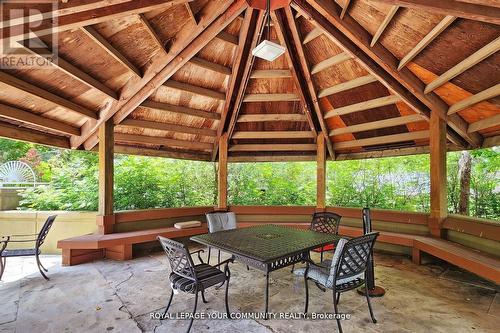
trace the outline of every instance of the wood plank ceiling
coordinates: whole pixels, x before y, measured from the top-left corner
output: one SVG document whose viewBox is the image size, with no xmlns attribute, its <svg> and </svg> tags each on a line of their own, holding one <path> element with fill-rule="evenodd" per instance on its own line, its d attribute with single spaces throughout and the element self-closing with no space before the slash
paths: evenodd
<svg viewBox="0 0 500 333">
<path fill-rule="evenodd" d="M 432 111 L 448 121 L 447 134 L 450 150 L 500 145 L 500 8 L 494 3 L 483 3 L 440 1 L 438 6 L 419 1 L 373 0 L 295 0 L 288 6 L 274 10 L 269 35 L 273 41 L 286 47 L 287 53 L 272 62 L 252 58 L 251 51 L 268 33 L 263 11 L 249 7 L 245 0 L 135 0 L 61 2 L 57 7 L 46 1 L 38 6 L 7 2 L 2 3 L 0 91 L 0 136 L 66 148 L 94 150 L 98 143 L 97 128 L 105 121 L 114 121 L 116 152 L 199 160 L 216 160 L 220 136 L 229 134 L 229 161 L 315 160 L 317 135 L 324 133 L 330 157 L 339 160 L 427 152 L 429 143 L 429 116 Z M 27 66 L 26 59 L 38 59 L 44 66 Z M 46 56 L 57 51 L 57 59 Z M 43 16 L 33 14 L 34 8 Z"/>
</svg>

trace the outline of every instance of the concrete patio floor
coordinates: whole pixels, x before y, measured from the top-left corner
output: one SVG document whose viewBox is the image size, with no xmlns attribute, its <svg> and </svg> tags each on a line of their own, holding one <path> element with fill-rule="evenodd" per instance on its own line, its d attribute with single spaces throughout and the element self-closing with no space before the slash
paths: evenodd
<svg viewBox="0 0 500 333">
<path fill-rule="evenodd" d="M 189 320 L 167 320 L 161 321 L 151 318 L 151 312 L 162 312 L 170 294 L 166 257 L 160 251 L 125 262 L 104 260 L 72 267 L 60 267 L 60 256 L 43 256 L 42 261 L 49 270 L 50 281 L 46 282 L 38 273 L 33 258 L 9 258 L 3 280 L 0 284 L 0 332 L 28 333 L 33 332 L 185 332 Z M 434 265 L 416 266 L 406 257 L 382 254 L 375 254 L 377 283 L 388 291 L 383 298 L 373 299 L 374 312 L 378 320 L 377 324 L 371 323 L 365 298 L 354 292 L 343 293 L 338 310 L 351 315 L 351 319 L 343 322 L 344 332 L 497 332 L 500 321 L 500 298 L 494 289 L 498 287 L 448 265 Z M 192 332 L 336 332 L 335 320 L 227 320 L 201 319 L 194 321 Z M 236 263 L 231 266 L 230 307 L 232 312 L 263 312 L 265 275 L 254 269 L 247 271 L 244 265 Z M 291 275 L 289 268 L 271 273 L 270 284 L 270 310 L 274 312 L 301 313 L 304 305 L 304 279 Z M 310 312 L 333 312 L 331 292 L 323 293 L 310 283 Z M 198 309 L 200 313 L 224 313 L 224 290 L 211 289 L 206 292 L 208 304 L 199 303 Z M 170 313 L 192 312 L 194 296 L 180 294 L 175 296 Z"/>
</svg>

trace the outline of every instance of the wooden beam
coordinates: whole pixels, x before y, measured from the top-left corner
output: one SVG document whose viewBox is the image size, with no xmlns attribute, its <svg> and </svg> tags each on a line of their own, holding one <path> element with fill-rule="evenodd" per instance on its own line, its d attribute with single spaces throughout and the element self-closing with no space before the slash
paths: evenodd
<svg viewBox="0 0 500 333">
<path fill-rule="evenodd" d="M 226 31 L 222 31 L 215 37 L 221 40 L 234 46 L 238 46 L 239 44 L 238 37 L 229 33 L 225 32 Z"/>
<path fill-rule="evenodd" d="M 488 44 L 447 71 L 428 84 L 425 88 L 424 93 L 427 94 L 432 91 L 439 87 L 448 82 L 452 79 L 496 52 L 500 49 L 500 37 L 498 37 Z"/>
<path fill-rule="evenodd" d="M 287 102 L 300 101 L 299 95 L 293 94 L 281 93 L 283 94 L 248 94 L 244 96 L 243 102 L 281 102 L 279 101 Z"/>
<path fill-rule="evenodd" d="M 352 59 L 351 55 L 345 52 L 342 52 L 332 57 L 326 59 L 311 67 L 311 74 L 315 74 L 320 72 L 332 66 L 339 64 L 348 60 Z"/>
<path fill-rule="evenodd" d="M 202 128 L 186 126 L 174 124 L 153 121 L 130 119 L 126 119 L 119 125 L 121 126 L 134 127 L 157 130 L 175 132 L 213 137 L 217 136 L 216 135 L 216 131 L 208 128 Z"/>
<path fill-rule="evenodd" d="M 301 38 L 300 33 L 293 14 L 290 8 L 288 7 L 284 9 L 285 19 L 287 22 L 294 45 L 289 45 L 287 46 L 293 54 L 296 54 L 296 68 L 299 89 L 308 91 L 307 100 L 308 104 L 313 108 L 326 144 L 327 149 L 331 158 L 334 159 L 334 154 L 333 146 L 328 134 L 329 134 L 327 125 L 323 117 L 323 113 L 316 92 L 317 88 L 314 83 L 310 72 L 310 68 L 308 60 L 302 45 L 300 44 Z M 289 40 L 290 36 L 284 36 Z"/>
<path fill-rule="evenodd" d="M 470 124 L 467 130 L 468 133 L 476 132 L 485 129 L 499 125 L 500 125 L 500 114 L 497 114 L 497 115 L 490 117 L 474 122 Z"/>
<path fill-rule="evenodd" d="M 485 139 L 482 146 L 484 148 L 500 146 L 500 135 L 496 135 L 498 136 L 489 137 L 485 138 Z"/>
<path fill-rule="evenodd" d="M 334 147 L 337 151 L 337 149 L 346 149 L 366 146 L 379 145 L 409 141 L 421 139 L 428 139 L 430 134 L 428 130 L 422 130 L 424 131 L 419 131 L 397 134 L 375 137 L 371 138 L 348 141 L 334 143 Z"/>
<path fill-rule="evenodd" d="M 354 125 L 341 128 L 337 128 L 331 131 L 330 132 L 330 136 L 340 135 L 350 133 L 354 133 L 391 127 L 402 125 L 405 125 L 409 123 L 423 121 L 428 120 L 421 115 L 417 114 L 412 115 L 390 118 L 387 119 Z"/>
<path fill-rule="evenodd" d="M 68 100 L 68 99 L 61 97 L 41 88 L 38 87 L 32 84 L 0 71 L 0 82 L 4 84 L 17 89 L 33 96 L 35 96 L 67 110 L 78 114 L 84 117 L 91 119 L 98 119 L 97 113 L 93 111 Z"/>
<path fill-rule="evenodd" d="M 230 152 L 253 151 L 316 151 L 317 147 L 316 144 L 241 144 L 237 145 L 234 145 L 228 149 Z"/>
<path fill-rule="evenodd" d="M 251 74 L 250 78 L 253 79 L 272 79 L 287 78 L 291 78 L 292 76 L 290 70 L 286 69 L 282 70 L 254 70 Z"/>
<path fill-rule="evenodd" d="M 336 161 L 353 160 L 377 158 L 381 158 L 398 156 L 402 156 L 422 154 L 429 154 L 429 146 L 419 146 L 417 147 L 402 148 L 392 149 L 378 150 L 366 152 L 356 153 L 342 153 L 336 155 Z"/>
<path fill-rule="evenodd" d="M 222 210 L 227 208 L 227 199 L 228 175 L 228 146 L 229 142 L 228 134 L 224 133 L 220 138 L 218 147 L 219 147 L 218 176 L 217 178 L 218 182 L 218 208 Z"/>
<path fill-rule="evenodd" d="M 20 121 L 24 123 L 37 126 L 46 129 L 54 130 L 63 134 L 76 135 L 80 134 L 79 128 L 74 127 L 62 122 L 44 117 L 33 113 L 16 108 L 0 103 L 0 116 L 8 119 Z"/>
<path fill-rule="evenodd" d="M 114 213 L 114 125 L 110 119 L 99 127 L 99 136 L 100 140 L 99 149 L 99 191 L 98 196 L 99 200 L 98 205 L 98 215 L 97 219 L 98 223 L 98 232 L 101 234 L 108 234 L 113 232 L 114 219 L 112 217 Z"/>
<path fill-rule="evenodd" d="M 435 113 L 431 113 L 430 126 L 430 209 L 429 228 L 432 236 L 437 237 L 441 237 L 441 227 L 447 215 L 447 189 L 446 185 L 447 181 L 446 162 L 446 122 Z"/>
<path fill-rule="evenodd" d="M 139 20 L 143 25 L 146 29 L 146 30 L 157 46 L 161 51 L 167 53 L 167 50 L 165 49 L 165 45 L 160 38 L 157 33 L 149 22 L 148 20 L 142 12 L 138 16 Z M 185 4 L 189 6 L 189 2 Z"/>
<path fill-rule="evenodd" d="M 199 12 L 200 21 L 198 25 L 188 29 L 181 29 L 176 35 L 167 55 L 159 54 L 152 59 L 142 78 L 132 77 L 122 90 L 121 94 L 122 98 L 118 102 L 114 103 L 103 113 L 98 121 L 83 127 L 81 137 L 73 137 L 71 141 L 72 147 L 78 147 L 83 144 L 86 150 L 92 149 L 97 142 L 95 131 L 102 122 L 114 116 L 115 124 L 121 122 L 155 91 L 161 85 L 183 66 L 205 46 L 247 7 L 245 0 L 211 0 Z"/>
<path fill-rule="evenodd" d="M 215 112 L 211 112 L 175 105 L 147 100 L 139 106 L 150 109 L 163 111 L 185 115 L 201 118 L 220 120 L 220 114 Z"/>
<path fill-rule="evenodd" d="M 199 20 L 198 20 L 191 7 L 191 4 L 188 2 L 186 2 L 185 5 L 186 9 L 188 13 L 188 14 L 196 25 L 197 25 Z"/>
<path fill-rule="evenodd" d="M 400 61 L 398 66 L 398 70 L 400 70 L 410 62 L 438 36 L 452 23 L 455 21 L 456 17 L 448 15 L 442 19 L 422 40 L 407 54 Z"/>
<path fill-rule="evenodd" d="M 237 122 L 261 122 L 278 121 L 303 122 L 307 121 L 307 120 L 304 114 L 250 114 L 246 115 L 242 115 L 238 118 Z"/>
<path fill-rule="evenodd" d="M 209 89 L 202 87 L 196 86 L 186 83 L 170 80 L 163 84 L 163 86 L 169 88 L 189 93 L 196 95 L 199 95 L 215 99 L 221 101 L 225 101 L 225 94 L 220 92 Z"/>
<path fill-rule="evenodd" d="M 342 8 L 340 16 L 340 19 L 343 19 L 348 10 L 351 0 L 345 0 L 344 5 Z"/>
<path fill-rule="evenodd" d="M 168 1 L 160 0 L 136 0 L 126 2 L 89 10 L 82 12 L 59 16 L 56 21 L 51 16 L 36 24 L 23 23 L 12 27 L 6 27 L 0 30 L 1 41 L 8 39 L 12 41 L 24 40 L 53 34 L 64 31 L 77 29 L 83 27 L 113 20 L 128 16 L 147 12 L 159 9 L 166 10 L 181 3 L 184 3 L 188 0 L 172 0 Z"/>
<path fill-rule="evenodd" d="M 302 41 L 302 42 L 304 45 L 310 42 L 323 34 L 323 31 L 321 29 L 317 28 L 313 28 L 310 32 L 305 35 Z"/>
<path fill-rule="evenodd" d="M 49 134 L 45 132 L 41 132 L 8 124 L 0 124 L 0 136 L 5 138 L 33 143 L 55 147 L 70 149 L 69 141 L 66 137 L 62 137 Z"/>
<path fill-rule="evenodd" d="M 373 47 L 381 36 L 393 18 L 399 8 L 399 6 L 395 5 L 396 6 L 392 6 L 381 24 L 377 30 L 371 41 L 370 46 Z"/>
<path fill-rule="evenodd" d="M 338 84 L 334 86 L 322 89 L 318 93 L 318 97 L 321 98 L 329 96 L 334 94 L 340 92 L 348 90 L 368 84 L 377 81 L 377 78 L 370 74 L 365 76 L 354 79 L 349 81 Z"/>
<path fill-rule="evenodd" d="M 326 149 L 326 139 L 324 133 L 319 133 L 317 140 L 317 153 L 316 157 L 317 169 L 317 183 L 316 208 L 321 209 L 326 208 L 326 156 L 327 158 Z"/>
<path fill-rule="evenodd" d="M 272 11 L 270 14 L 275 26 L 275 30 L 281 45 L 286 47 L 285 54 L 296 90 L 297 90 L 300 101 L 303 106 L 303 111 L 305 114 L 312 132 L 313 132 L 316 137 L 317 133 L 316 124 L 313 118 L 311 108 L 312 110 L 312 102 L 310 97 L 307 93 L 306 85 L 304 85 L 304 77 L 300 69 L 300 60 L 298 59 L 298 55 L 293 52 L 293 46 L 290 40 L 292 38 L 286 29 L 284 21 L 287 19 L 282 15 L 282 10 L 278 11 Z M 300 45 L 301 41 L 300 39 L 296 42 Z"/>
<path fill-rule="evenodd" d="M 115 141 L 122 142 L 130 142 L 142 144 L 150 144 L 169 147 L 174 147 L 191 149 L 198 150 L 211 150 L 213 144 L 209 143 L 190 141 L 179 140 L 162 137 L 137 135 L 129 134 L 115 133 Z"/>
<path fill-rule="evenodd" d="M 30 48 L 23 45 L 24 49 L 37 56 L 41 57 L 49 62 L 56 68 L 57 68 L 74 79 L 82 83 L 91 88 L 96 90 L 109 97 L 115 100 L 118 100 L 118 94 L 110 88 L 85 72 L 73 65 L 69 62 L 65 60 L 60 56 L 57 57 L 57 60 L 51 57 L 45 57 L 46 54 L 51 54 L 51 51 L 44 47 Z"/>
<path fill-rule="evenodd" d="M 489 88 L 476 94 L 466 98 L 452 105 L 448 110 L 448 115 L 450 115 L 460 111 L 464 110 L 477 104 L 500 95 L 500 84 L 496 84 L 496 85 Z"/>
<path fill-rule="evenodd" d="M 430 12 L 439 15 L 451 15 L 462 18 L 492 23 L 500 25 L 500 8 L 492 2 L 492 6 L 481 4 L 476 4 L 471 2 L 451 0 L 441 0 L 437 1 L 429 0 L 374 0 L 376 1 L 388 4 L 397 5 L 408 8 L 412 8 L 418 10 Z"/>
<path fill-rule="evenodd" d="M 334 116 L 338 116 L 371 109 L 388 105 L 394 104 L 401 101 L 400 97 L 395 95 L 392 95 L 384 97 L 375 99 L 354 104 L 334 109 L 330 111 L 325 114 L 325 118 L 329 118 Z"/>
<path fill-rule="evenodd" d="M 323 0 L 296 0 L 291 4 L 297 11 L 301 11 L 305 17 L 324 30 L 326 35 L 338 45 L 358 59 L 358 63 L 371 73 L 392 92 L 400 97 L 416 112 L 430 117 L 430 111 L 435 112 L 443 119 L 447 119 L 446 113 L 449 106 L 435 93 L 424 94 L 425 84 L 414 74 L 409 70 L 405 68 L 397 70 L 398 61 L 392 53 L 379 43 L 372 47 L 368 46 L 371 36 L 359 23 L 349 16 L 341 20 L 338 14 L 340 8 L 336 3 Z M 482 139 L 479 135 L 468 135 L 463 129 L 468 124 L 459 116 L 449 118 L 449 125 L 456 133 L 460 135 L 462 140 L 474 147 L 479 147 Z M 450 131 L 447 135 L 451 137 L 455 134 Z"/>
<path fill-rule="evenodd" d="M 141 70 L 134 65 L 120 52 L 113 46 L 101 35 L 91 26 L 83 27 L 80 30 L 84 33 L 92 40 L 117 61 L 140 78 L 142 75 Z"/>
<path fill-rule="evenodd" d="M 196 154 L 187 152 L 167 150 L 159 149 L 145 148 L 141 148 L 129 146 L 121 145 L 115 145 L 115 153 L 121 154 L 132 155 L 147 156 L 169 158 L 181 159 L 185 160 L 210 161 L 210 154 L 206 153 L 197 152 Z"/>
<path fill-rule="evenodd" d="M 229 156 L 228 161 L 232 163 L 243 163 L 266 162 L 296 162 L 315 161 L 315 155 L 279 155 L 274 154 L 270 155 L 262 155 L 240 156 L 242 155 L 234 156 Z"/>
<path fill-rule="evenodd" d="M 294 139 L 311 138 L 315 138 L 314 132 L 306 131 L 241 131 L 233 133 L 232 139 Z"/>
<path fill-rule="evenodd" d="M 204 69 L 212 71 L 220 74 L 227 75 L 231 75 L 231 69 L 222 65 L 212 62 L 209 61 L 199 57 L 193 57 L 190 61 L 190 63 Z"/>
</svg>

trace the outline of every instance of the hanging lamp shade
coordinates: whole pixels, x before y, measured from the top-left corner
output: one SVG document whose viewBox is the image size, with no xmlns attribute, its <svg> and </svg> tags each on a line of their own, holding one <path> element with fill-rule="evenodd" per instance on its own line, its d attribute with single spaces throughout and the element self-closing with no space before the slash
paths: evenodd
<svg viewBox="0 0 500 333">
<path fill-rule="evenodd" d="M 252 50 L 252 55 L 268 61 L 273 61 L 285 53 L 286 49 L 286 48 L 280 45 L 270 41 L 266 40 L 264 40 L 257 46 Z"/>
</svg>

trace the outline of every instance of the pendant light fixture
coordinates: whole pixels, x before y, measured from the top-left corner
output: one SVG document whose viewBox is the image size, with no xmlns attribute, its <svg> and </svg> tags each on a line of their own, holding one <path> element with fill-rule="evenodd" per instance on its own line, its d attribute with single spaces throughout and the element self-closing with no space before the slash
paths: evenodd
<svg viewBox="0 0 500 333">
<path fill-rule="evenodd" d="M 257 46 L 252 50 L 252 55 L 268 61 L 273 61 L 285 53 L 286 48 L 280 45 L 270 41 L 270 25 L 271 17 L 270 0 L 267 0 L 266 12 L 267 26 L 267 38 L 264 40 Z"/>
</svg>

